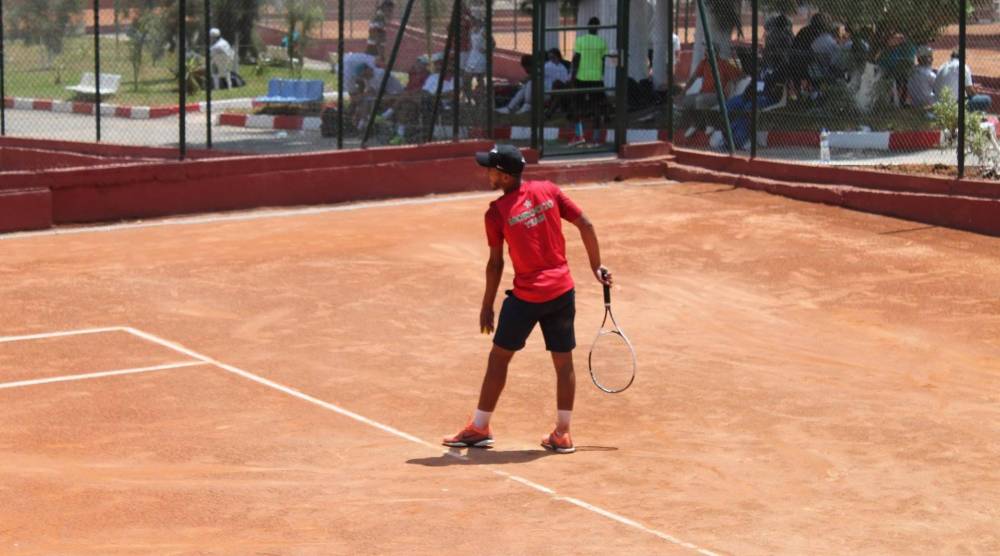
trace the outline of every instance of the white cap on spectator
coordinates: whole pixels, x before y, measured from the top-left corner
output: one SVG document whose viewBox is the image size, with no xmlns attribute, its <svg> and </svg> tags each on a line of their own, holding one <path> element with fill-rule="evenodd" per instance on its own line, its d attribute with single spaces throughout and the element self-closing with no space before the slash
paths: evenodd
<svg viewBox="0 0 1000 556">
<path fill-rule="evenodd" d="M 217 28 L 211 28 L 209 32 L 209 36 L 212 37 L 217 37 L 221 36 L 221 31 Z"/>
<path fill-rule="evenodd" d="M 444 56 L 442 52 L 437 52 L 432 55 L 431 59 L 433 62 L 437 62 L 443 60 Z"/>
</svg>

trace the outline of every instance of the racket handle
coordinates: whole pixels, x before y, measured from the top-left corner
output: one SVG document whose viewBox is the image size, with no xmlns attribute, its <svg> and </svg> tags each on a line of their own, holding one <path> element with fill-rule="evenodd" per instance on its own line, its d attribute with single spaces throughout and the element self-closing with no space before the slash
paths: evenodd
<svg viewBox="0 0 1000 556">
<path fill-rule="evenodd" d="M 610 288 L 607 284 L 603 284 L 603 288 L 604 302 L 606 306 L 610 306 L 611 299 L 610 294 Z M 602 279 L 607 279 L 607 271 L 602 268 L 601 271 L 601 275 Z"/>
</svg>

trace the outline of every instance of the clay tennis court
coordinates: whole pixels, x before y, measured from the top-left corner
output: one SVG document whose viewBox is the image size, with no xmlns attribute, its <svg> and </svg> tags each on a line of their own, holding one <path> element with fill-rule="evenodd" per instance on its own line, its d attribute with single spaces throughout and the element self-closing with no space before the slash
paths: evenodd
<svg viewBox="0 0 1000 556">
<path fill-rule="evenodd" d="M 601 393 L 588 382 L 585 347 L 577 352 L 576 455 L 549 455 L 537 443 L 554 423 L 554 374 L 537 332 L 515 361 L 493 423 L 497 447 L 452 457 L 437 442 L 461 428 L 473 409 L 490 342 L 477 328 L 487 252 L 481 221 L 490 193 L 284 212 L 268 211 L 0 237 L 0 550 L 4 554 L 826 554 L 999 553 L 1000 540 L 1000 240 L 715 185 L 634 181 L 569 189 L 598 227 L 606 264 L 616 272 L 615 313 L 637 347 L 640 373 L 631 390 L 616 396 Z M 577 338 L 586 347 L 604 309 L 575 229 L 566 227 L 578 301 Z"/>
</svg>

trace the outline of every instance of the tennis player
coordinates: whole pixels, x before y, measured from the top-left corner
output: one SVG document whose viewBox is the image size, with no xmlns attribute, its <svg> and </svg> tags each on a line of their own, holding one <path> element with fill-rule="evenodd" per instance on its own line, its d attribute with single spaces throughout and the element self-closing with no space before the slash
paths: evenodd
<svg viewBox="0 0 1000 556">
<path fill-rule="evenodd" d="M 577 206 L 554 183 L 547 181 L 522 181 L 521 176 L 525 163 L 522 153 L 512 145 L 497 145 L 490 152 L 476 153 L 476 161 L 487 169 L 491 188 L 503 191 L 503 195 L 490 204 L 485 216 L 486 234 L 490 250 L 486 271 L 486 286 L 480 316 L 481 333 L 494 333 L 494 304 L 504 269 L 503 245 L 506 240 L 515 273 L 513 290 L 506 291 L 494 337 L 476 411 L 471 422 L 455 436 L 444 438 L 443 445 L 454 447 L 487 447 L 493 444 L 490 420 L 506 381 L 509 363 L 515 353 L 523 348 L 536 323 L 540 324 L 546 348 L 551 354 L 557 377 L 557 416 L 555 430 L 542 440 L 542 447 L 560 453 L 573 453 L 575 449 L 570 434 L 570 424 L 575 392 L 575 380 L 572 352 L 576 345 L 574 329 L 575 306 L 574 285 L 567 262 L 561 219 L 567 220 L 578 228 L 597 281 L 611 285 L 612 276 L 601 264 L 598 239 L 593 225 Z"/>
</svg>

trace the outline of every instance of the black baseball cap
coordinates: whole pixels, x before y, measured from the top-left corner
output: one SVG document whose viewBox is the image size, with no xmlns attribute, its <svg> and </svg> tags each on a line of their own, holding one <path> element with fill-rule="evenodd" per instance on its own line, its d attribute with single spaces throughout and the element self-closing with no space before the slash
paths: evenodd
<svg viewBox="0 0 1000 556">
<path fill-rule="evenodd" d="M 502 145 L 496 145 L 489 151 L 476 153 L 475 158 L 478 164 L 484 167 L 498 169 L 508 174 L 516 176 L 520 176 L 526 163 L 524 156 L 516 146 L 506 144 Z"/>
</svg>

